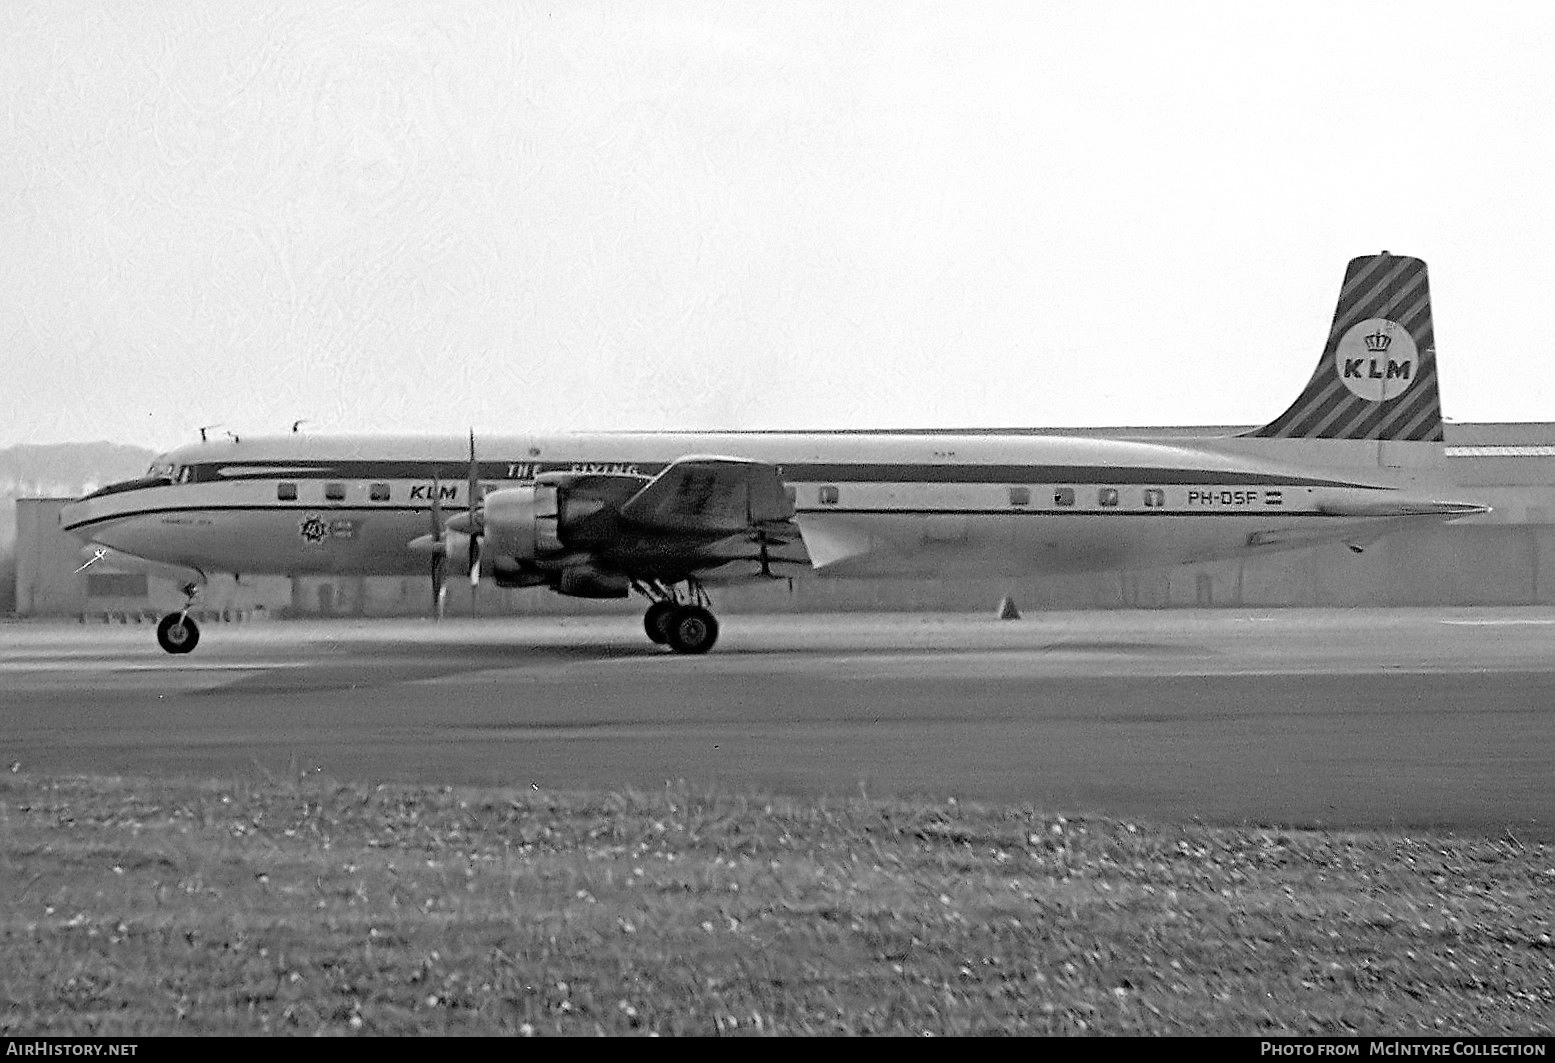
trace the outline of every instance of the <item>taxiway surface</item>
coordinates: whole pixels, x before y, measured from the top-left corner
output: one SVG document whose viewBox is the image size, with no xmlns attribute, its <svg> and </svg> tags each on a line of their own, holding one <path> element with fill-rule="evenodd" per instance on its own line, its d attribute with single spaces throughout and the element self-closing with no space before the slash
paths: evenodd
<svg viewBox="0 0 1555 1063">
<path fill-rule="evenodd" d="M 207 626 L 199 650 L 184 658 L 162 654 L 150 626 L 0 624 L 0 761 L 19 770 L 51 773 L 213 777 L 311 772 L 342 780 L 524 786 L 568 790 L 648 789 L 674 779 L 707 789 L 805 794 L 922 794 L 1168 821 L 1437 829 L 1555 840 L 1555 610 L 1093 612 L 1036 614 L 1008 623 L 978 616 L 725 616 L 721 644 L 707 657 L 678 657 L 647 643 L 636 618 L 364 621 Z"/>
</svg>

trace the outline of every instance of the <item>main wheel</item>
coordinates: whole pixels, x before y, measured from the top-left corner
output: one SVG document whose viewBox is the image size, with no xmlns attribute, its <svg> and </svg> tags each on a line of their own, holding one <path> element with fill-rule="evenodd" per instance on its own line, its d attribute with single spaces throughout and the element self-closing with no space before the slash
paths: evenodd
<svg viewBox="0 0 1555 1063">
<path fill-rule="evenodd" d="M 666 626 L 669 616 L 677 607 L 676 603 L 669 601 L 651 603 L 644 616 L 644 628 L 650 640 L 657 644 L 663 644 L 667 642 Z"/>
<path fill-rule="evenodd" d="M 711 612 L 701 606 L 677 606 L 670 614 L 664 625 L 666 640 L 671 649 L 678 653 L 691 654 L 705 653 L 712 648 L 718 637 L 718 624 Z"/>
<path fill-rule="evenodd" d="M 194 650 L 199 640 L 199 629 L 195 622 L 182 613 L 172 613 L 163 618 L 158 625 L 157 636 L 160 646 L 169 654 L 185 654 Z"/>
</svg>

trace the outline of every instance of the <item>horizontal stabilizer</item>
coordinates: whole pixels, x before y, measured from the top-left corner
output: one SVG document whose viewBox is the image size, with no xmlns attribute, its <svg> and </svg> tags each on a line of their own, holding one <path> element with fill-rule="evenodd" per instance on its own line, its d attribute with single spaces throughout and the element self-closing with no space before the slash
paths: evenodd
<svg viewBox="0 0 1555 1063">
<path fill-rule="evenodd" d="M 1481 504 L 1431 501 L 1342 502 L 1330 501 L 1321 503 L 1317 507 L 1324 515 L 1365 518 L 1398 518 L 1422 516 L 1434 516 L 1451 519 L 1491 512 L 1489 507 Z"/>
</svg>

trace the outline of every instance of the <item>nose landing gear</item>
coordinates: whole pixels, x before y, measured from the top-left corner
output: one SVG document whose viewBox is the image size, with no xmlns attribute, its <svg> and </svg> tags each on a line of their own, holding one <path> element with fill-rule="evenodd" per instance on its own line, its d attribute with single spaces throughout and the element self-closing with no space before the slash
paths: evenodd
<svg viewBox="0 0 1555 1063">
<path fill-rule="evenodd" d="M 185 654 L 193 651 L 199 640 L 199 629 L 196 623 L 188 617 L 186 612 L 169 613 L 158 623 L 157 638 L 160 646 L 169 654 Z"/>
<path fill-rule="evenodd" d="M 158 644 L 169 654 L 186 654 L 192 652 L 198 644 L 200 635 L 198 625 L 187 615 L 200 588 L 196 583 L 188 583 L 183 588 L 187 599 L 182 610 L 167 615 L 159 623 L 157 629 Z"/>
</svg>

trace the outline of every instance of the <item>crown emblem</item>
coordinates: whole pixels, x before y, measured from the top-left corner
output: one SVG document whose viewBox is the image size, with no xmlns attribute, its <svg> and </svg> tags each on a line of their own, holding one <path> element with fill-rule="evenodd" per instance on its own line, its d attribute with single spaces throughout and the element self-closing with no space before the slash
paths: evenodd
<svg viewBox="0 0 1555 1063">
<path fill-rule="evenodd" d="M 1376 332 L 1365 336 L 1364 343 L 1370 353 L 1383 353 L 1389 348 L 1392 342 L 1392 338 L 1380 329 Z"/>
</svg>

